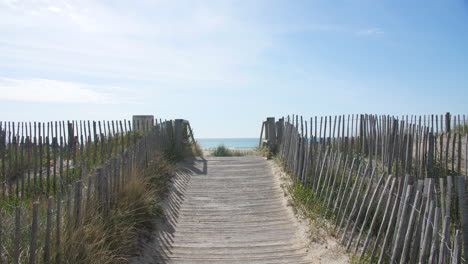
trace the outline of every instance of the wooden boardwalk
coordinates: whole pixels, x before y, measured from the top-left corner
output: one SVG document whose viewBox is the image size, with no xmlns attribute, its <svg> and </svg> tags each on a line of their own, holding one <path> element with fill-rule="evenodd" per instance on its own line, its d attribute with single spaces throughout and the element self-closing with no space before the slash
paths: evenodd
<svg viewBox="0 0 468 264">
<path fill-rule="evenodd" d="M 230 157 L 228 158 L 215 158 L 199 159 L 181 164 L 176 180 L 166 205 L 166 220 L 156 235 L 155 241 L 146 247 L 146 255 L 136 263 L 253 263 L 312 263 L 307 260 L 306 244 L 297 233 L 297 227 L 294 217 L 286 207 L 281 189 L 267 162 L 259 157 Z"/>
</svg>

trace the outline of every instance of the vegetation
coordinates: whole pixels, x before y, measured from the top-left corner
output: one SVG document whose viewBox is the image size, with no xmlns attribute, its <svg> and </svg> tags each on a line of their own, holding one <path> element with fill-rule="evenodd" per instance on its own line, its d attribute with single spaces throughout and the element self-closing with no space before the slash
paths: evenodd
<svg viewBox="0 0 468 264">
<path fill-rule="evenodd" d="M 184 157 L 203 157 L 203 151 L 201 147 L 197 141 L 193 142 L 190 142 L 192 143 L 188 144 L 184 154 Z"/>
<path fill-rule="evenodd" d="M 339 235 L 341 243 L 350 251 L 354 249 L 359 255 L 352 258 L 351 263 L 374 263 L 377 259 L 387 262 L 396 257 L 396 262 L 406 262 L 409 255 L 423 262 L 437 257 L 437 251 L 426 252 L 425 248 L 411 247 L 400 257 L 402 246 L 408 246 L 408 240 L 403 243 L 400 235 L 410 231 L 414 233 L 410 238 L 421 243 L 423 237 L 417 232 L 424 225 L 424 241 L 436 241 L 435 248 L 444 248 L 444 254 L 459 258 L 467 254 L 455 249 L 461 245 L 458 239 L 462 231 L 460 197 L 453 197 L 454 193 L 462 191 L 459 187 L 464 185 L 463 175 L 466 171 L 466 143 L 464 134 L 468 128 L 465 124 L 453 127 L 450 134 L 445 132 L 434 136 L 430 126 L 407 123 L 392 117 L 369 117 L 361 115 L 357 120 L 356 132 L 344 134 L 345 122 L 343 121 L 343 134 L 336 137 L 334 124 L 330 121 L 324 130 L 320 121 L 320 134 L 324 131 L 330 132 L 330 138 L 326 140 L 309 140 L 307 134 L 297 122 L 287 122 L 278 127 L 281 145 L 278 155 L 283 168 L 289 172 L 293 182 L 289 187 L 294 208 L 300 209 L 309 218 L 313 220 L 322 218 L 332 220 L 335 226 L 334 235 Z M 418 211 L 415 204 L 417 182 L 419 197 L 424 196 L 424 203 Z M 411 209 L 411 223 L 408 216 L 395 211 L 400 206 Z M 441 233 L 456 242 L 451 245 L 446 244 L 438 237 Z M 265 151 L 265 156 L 276 155 L 275 151 Z M 359 251 L 365 238 L 368 243 Z M 430 214 L 434 214 L 433 220 L 425 217 Z M 405 229 L 411 225 L 417 226 L 413 229 Z M 377 236 L 385 233 L 385 238 Z M 315 135 L 318 130 L 315 122 Z M 434 229 L 428 229 L 429 223 Z M 388 125 L 386 129 L 380 129 Z"/>
<path fill-rule="evenodd" d="M 455 127 L 454 132 L 458 133 L 462 135 L 464 135 L 468 134 L 468 124 L 463 124 L 465 125 L 459 125 Z"/>
<path fill-rule="evenodd" d="M 64 241 L 63 254 L 61 262 L 66 263 L 100 263 L 104 264 L 111 263 L 126 263 L 126 260 L 138 251 L 137 244 L 140 230 L 146 230 L 151 231 L 152 227 L 152 221 L 157 211 L 153 191 L 148 187 L 147 180 L 141 177 L 133 177 L 124 187 L 122 191 L 122 196 L 118 206 L 110 210 L 106 218 L 99 213 L 99 206 L 94 206 L 90 208 L 89 215 L 84 219 L 83 223 L 76 228 L 67 228 L 64 233 Z"/>
<path fill-rule="evenodd" d="M 175 172 L 175 165 L 161 157 L 153 162 L 145 171 L 133 176 L 129 182 L 125 184 L 117 207 L 111 209 L 107 217 L 102 217 L 97 206 L 92 207 L 90 212 L 81 225 L 76 228 L 67 229 L 64 233 L 64 241 L 67 241 L 62 258 L 63 263 L 94 263 L 98 264 L 115 263 L 127 263 L 128 258 L 135 256 L 138 252 L 138 242 L 142 239 L 148 239 L 154 228 L 154 219 L 163 215 L 159 204 L 167 190 L 167 182 Z"/>
<path fill-rule="evenodd" d="M 120 158 L 122 153 L 138 143 L 145 136 L 146 132 L 129 132 L 115 137 L 103 137 L 100 141 L 73 145 L 44 144 L 41 148 L 34 144 L 4 145 L 0 144 L 0 171 L 5 182 L 3 196 L 0 200 L 0 215 L 2 219 L 2 254 L 0 262 L 14 262 L 15 250 L 15 212 L 20 211 L 19 231 L 19 263 L 26 263 L 30 260 L 31 226 L 33 217 L 32 210 L 34 202 L 38 201 L 36 248 L 33 254 L 36 263 L 127 263 L 128 259 L 139 253 L 139 241 L 149 238 L 154 228 L 154 220 L 163 216 L 162 211 L 159 205 L 168 190 L 168 182 L 175 172 L 175 161 L 192 156 L 199 156 L 203 154 L 199 145 L 185 134 L 181 149 L 176 150 L 171 141 L 163 137 L 158 140 L 169 143 L 156 156 L 146 160 L 146 165 L 134 165 L 128 172 L 125 183 L 120 189 L 114 191 L 109 209 L 104 212 L 102 203 L 95 199 L 94 186 L 89 189 L 88 180 L 94 168 L 105 163 L 112 158 Z M 75 189 L 68 189 L 79 179 L 83 179 L 80 199 L 82 211 L 79 217 L 75 217 Z M 48 199 L 50 195 L 55 196 L 52 201 L 51 229 L 49 235 L 46 234 Z M 87 190 L 91 190 L 91 199 L 86 200 Z M 58 203 L 61 203 L 61 212 L 57 214 Z M 71 196 L 72 203 L 67 206 L 67 199 Z M 49 246 L 47 255 L 45 245 Z M 91 178 L 95 186 L 95 179 Z"/>
<path fill-rule="evenodd" d="M 263 145 L 259 146 L 255 150 L 257 154 L 263 157 L 267 157 L 265 158 L 270 159 L 274 157 L 275 157 L 275 152 L 271 151 L 267 146 Z"/>
<path fill-rule="evenodd" d="M 238 150 L 234 150 L 230 149 L 223 145 L 219 145 L 219 146 L 215 148 L 211 155 L 217 157 L 226 157 L 241 156 L 245 156 L 249 154 L 250 153 L 240 151 Z"/>
</svg>

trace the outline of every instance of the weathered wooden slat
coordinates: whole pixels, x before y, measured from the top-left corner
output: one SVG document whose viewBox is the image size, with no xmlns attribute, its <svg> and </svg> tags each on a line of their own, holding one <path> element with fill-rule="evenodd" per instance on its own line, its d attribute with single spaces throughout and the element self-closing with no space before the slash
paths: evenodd
<svg viewBox="0 0 468 264">
<path fill-rule="evenodd" d="M 459 211 L 461 218 L 462 237 L 463 239 L 463 252 L 468 252 L 468 207 L 467 203 L 465 180 L 463 176 L 458 176 L 456 177 L 457 183 L 457 189 L 458 199 Z"/>
</svg>

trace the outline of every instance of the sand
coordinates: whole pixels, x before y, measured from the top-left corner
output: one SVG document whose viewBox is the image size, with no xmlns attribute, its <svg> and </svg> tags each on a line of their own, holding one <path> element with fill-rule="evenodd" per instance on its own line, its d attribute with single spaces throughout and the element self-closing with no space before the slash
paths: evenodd
<svg viewBox="0 0 468 264">
<path fill-rule="evenodd" d="M 298 232 L 304 241 L 309 245 L 308 256 L 310 263 L 323 263 L 340 264 L 349 263 L 350 256 L 337 240 L 337 239 L 330 234 L 331 224 L 323 219 L 318 219 L 313 221 L 305 216 L 304 211 L 298 207 L 293 208 L 292 204 L 293 204 L 288 188 L 292 183 L 291 179 L 275 161 L 270 160 L 269 163 L 276 181 L 279 186 L 281 186 L 284 193 L 283 200 L 289 210 L 288 209 L 289 214 L 293 215 L 297 222 L 299 228 Z"/>
</svg>

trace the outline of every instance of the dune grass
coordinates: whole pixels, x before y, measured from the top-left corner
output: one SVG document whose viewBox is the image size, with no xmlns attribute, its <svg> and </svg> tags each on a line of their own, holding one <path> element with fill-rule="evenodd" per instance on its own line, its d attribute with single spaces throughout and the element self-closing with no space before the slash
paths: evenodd
<svg viewBox="0 0 468 264">
<path fill-rule="evenodd" d="M 194 157 L 192 156 L 199 157 L 203 157 L 203 151 L 200 145 L 197 141 L 193 142 L 190 142 L 192 143 L 188 146 L 188 150 L 185 156 L 187 156 Z"/>
<path fill-rule="evenodd" d="M 216 147 L 211 154 L 212 156 L 217 157 L 225 157 L 242 156 L 246 156 L 250 153 L 230 149 L 223 145 L 220 145 Z"/>
<path fill-rule="evenodd" d="M 175 165 L 161 157 L 153 162 L 147 169 L 132 176 L 128 182 L 124 185 L 116 205 L 104 217 L 97 205 L 92 205 L 81 223 L 77 227 L 66 228 L 63 234 L 63 239 L 66 243 L 59 257 L 61 263 L 89 263 L 93 264 L 128 263 L 128 260 L 139 253 L 139 241 L 149 239 L 154 227 L 154 220 L 163 216 L 162 210 L 158 205 L 167 190 L 167 183 L 175 171 Z"/>
</svg>

